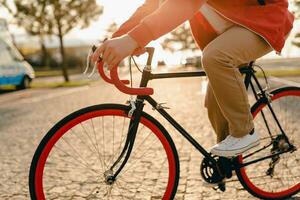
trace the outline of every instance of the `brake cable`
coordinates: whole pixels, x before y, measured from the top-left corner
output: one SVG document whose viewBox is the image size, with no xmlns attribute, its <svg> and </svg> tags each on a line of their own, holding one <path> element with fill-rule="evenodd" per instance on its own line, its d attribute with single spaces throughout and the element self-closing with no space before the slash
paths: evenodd
<svg viewBox="0 0 300 200">
<path fill-rule="evenodd" d="M 130 79 L 130 83 L 131 89 L 133 86 L 133 81 L 132 76 L 132 72 L 131 59 L 133 57 L 130 57 L 129 60 L 129 65 Z"/>
<path fill-rule="evenodd" d="M 269 82 L 266 75 L 264 70 L 263 69 L 260 65 L 255 64 L 252 66 L 257 67 L 261 70 L 261 71 L 263 74 L 265 81 L 267 90 L 268 89 L 270 88 Z"/>
<path fill-rule="evenodd" d="M 131 57 L 134 62 L 135 66 L 138 70 L 139 72 L 144 73 L 142 71 L 138 66 L 133 56 L 131 56 Z"/>
</svg>

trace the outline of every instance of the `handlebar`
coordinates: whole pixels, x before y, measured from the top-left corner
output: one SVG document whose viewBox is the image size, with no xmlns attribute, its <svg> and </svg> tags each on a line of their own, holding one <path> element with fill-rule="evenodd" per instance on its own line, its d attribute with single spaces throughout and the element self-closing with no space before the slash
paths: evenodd
<svg viewBox="0 0 300 200">
<path fill-rule="evenodd" d="M 152 95 L 154 92 L 153 88 L 144 87 L 138 88 L 131 88 L 126 86 L 125 84 L 127 84 L 130 82 L 127 80 L 120 80 L 118 74 L 118 65 L 114 66 L 110 71 L 110 78 L 105 75 L 103 67 L 104 67 L 104 63 L 102 61 L 98 61 L 97 65 L 100 76 L 107 82 L 113 84 L 122 92 L 126 94 L 133 95 Z M 154 48 L 152 47 L 146 47 L 145 49 L 148 54 L 147 65 L 148 66 L 150 66 L 151 65 L 154 52 Z"/>
<path fill-rule="evenodd" d="M 103 79 L 105 81 L 111 84 L 114 84 L 113 80 L 106 76 L 106 75 L 104 71 L 104 65 L 103 61 L 98 61 L 97 65 L 98 71 L 100 75 Z M 128 80 L 120 80 L 122 84 L 128 84 L 131 82 Z M 117 68 L 116 66 L 115 68 Z"/>
</svg>

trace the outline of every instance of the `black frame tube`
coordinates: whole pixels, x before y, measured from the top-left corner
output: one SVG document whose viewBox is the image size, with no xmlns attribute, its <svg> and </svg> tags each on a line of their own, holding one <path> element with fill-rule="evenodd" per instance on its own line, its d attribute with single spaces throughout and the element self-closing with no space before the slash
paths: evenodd
<svg viewBox="0 0 300 200">
<path fill-rule="evenodd" d="M 134 113 L 134 118 L 130 123 L 129 132 L 126 139 L 129 144 L 124 147 L 123 152 L 120 156 L 117 161 L 120 161 L 126 152 L 125 158 L 121 165 L 118 169 L 114 176 L 115 178 L 122 169 L 126 163 L 130 155 L 133 146 L 137 131 L 140 118 L 143 111 L 144 103 L 144 99 L 163 116 L 179 133 L 191 143 L 194 147 L 214 164 L 216 164 L 216 162 L 209 152 L 206 151 L 186 130 L 173 118 L 162 108 L 158 108 L 158 103 L 150 96 L 137 96 L 135 104 L 136 104 L 137 108 Z M 206 76 L 206 73 L 204 71 L 188 72 L 164 73 L 151 73 L 151 69 L 146 67 L 143 71 L 142 78 L 140 83 L 140 87 L 146 87 L 149 81 L 155 79 L 177 78 L 190 77 L 199 77 Z M 253 62 L 246 66 L 239 69 L 242 74 L 245 74 L 245 78 L 244 81 L 247 91 L 250 85 L 256 99 L 259 98 L 256 93 L 254 86 L 251 79 L 253 78 L 261 93 L 263 98 L 267 99 L 266 95 L 259 82 L 255 74 L 253 67 Z M 241 167 L 258 162 L 265 159 L 271 158 L 278 154 L 274 154 L 242 164 L 238 167 Z M 281 127 L 269 102 L 267 102 L 268 106 L 276 120 L 277 124 Z M 115 162 L 114 166 L 117 164 Z M 130 130 L 132 128 L 134 130 Z"/>
<path fill-rule="evenodd" d="M 258 87 L 260 91 L 262 96 L 261 98 L 264 98 L 268 107 L 271 112 L 273 117 L 281 132 L 284 136 L 289 145 L 291 145 L 291 144 L 288 139 L 288 138 L 285 133 L 283 129 L 282 128 L 281 124 L 280 124 L 278 119 L 269 101 L 265 91 L 264 90 L 259 83 L 259 82 L 256 76 L 254 75 L 253 74 L 253 78 Z"/>
<path fill-rule="evenodd" d="M 167 73 L 155 73 L 150 75 L 150 80 L 157 79 L 175 78 L 194 77 L 197 77 L 206 76 L 206 73 L 203 71 L 196 71 L 194 72 L 183 72 Z"/>
<path fill-rule="evenodd" d="M 157 109 L 157 106 L 158 104 L 152 97 L 148 96 L 144 98 L 146 99 L 145 100 L 149 102 L 153 107 L 154 108 L 171 124 L 172 124 L 175 129 L 183 136 L 199 151 L 206 157 L 210 159 L 211 161 L 211 162 L 215 163 L 215 161 L 210 154 L 184 129 L 177 121 L 173 118 L 162 108 Z"/>
<path fill-rule="evenodd" d="M 113 170 L 113 169 L 122 158 L 126 152 L 125 157 L 120 166 L 116 171 L 114 174 L 113 179 L 115 180 L 118 175 L 121 171 L 127 162 L 129 158 L 132 151 L 136 136 L 139 124 L 142 114 L 144 106 L 144 96 L 137 96 L 136 103 L 135 101 L 136 109 L 132 116 L 132 118 L 129 125 L 128 132 L 126 139 L 125 145 L 122 151 L 122 152 L 118 158 L 114 163 L 110 169 Z M 148 68 L 143 70 L 142 78 L 140 83 L 140 87 L 146 87 L 148 83 L 151 72 Z M 147 64 L 149 61 L 148 59 Z"/>
<path fill-rule="evenodd" d="M 241 164 L 240 164 L 236 167 L 238 167 L 238 169 L 246 166 L 252 164 L 259 162 L 263 160 L 269 159 L 276 156 L 280 155 L 284 153 L 290 152 L 291 151 L 290 149 L 285 151 L 275 153 L 271 155 L 266 156 L 258 159 L 254 160 Z"/>
</svg>

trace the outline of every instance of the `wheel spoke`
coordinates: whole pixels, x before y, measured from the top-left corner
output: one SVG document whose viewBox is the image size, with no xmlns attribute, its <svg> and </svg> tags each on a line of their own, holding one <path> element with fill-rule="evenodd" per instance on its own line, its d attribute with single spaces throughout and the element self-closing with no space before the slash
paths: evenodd
<svg viewBox="0 0 300 200">
<path fill-rule="evenodd" d="M 95 145 L 98 156 L 99 161 L 102 166 L 102 168 L 103 170 L 105 166 L 101 164 L 103 163 L 102 160 L 102 156 L 100 152 L 99 147 L 97 136 L 95 129 L 94 122 L 93 124 L 93 119 L 91 119 L 91 121 L 94 137 L 95 141 Z"/>
<path fill-rule="evenodd" d="M 113 200 L 118 199 L 122 200 L 139 198 L 148 199 L 165 196 L 168 186 L 170 191 L 175 192 L 174 186 L 177 186 L 178 180 L 178 172 L 175 167 L 175 179 L 169 179 L 170 172 L 169 163 L 178 163 L 178 159 L 171 145 L 169 137 L 165 137 L 166 132 L 155 125 L 152 118 L 146 116 L 142 116 L 143 123 L 139 123 L 134 144 L 133 149 L 127 162 L 115 181 L 113 176 L 116 171 L 110 171 L 111 164 L 118 158 L 122 151 L 127 137 L 127 129 L 130 123 L 131 118 L 124 116 L 125 110 L 105 107 L 101 110 L 86 109 L 86 111 L 76 112 L 72 114 L 77 116 L 71 116 L 64 119 L 64 121 L 59 123 L 59 127 L 53 130 L 48 137 L 49 147 L 42 152 L 39 159 L 44 156 L 47 161 L 37 162 L 44 166 L 35 171 L 37 177 L 42 177 L 42 182 L 32 184 L 37 188 L 36 184 L 43 183 L 39 187 L 43 189 L 44 199 L 70 199 L 74 198 L 89 199 L 108 199 Z M 124 161 L 123 157 L 114 170 Z M 175 194 L 167 193 L 172 196 Z M 165 151 L 166 148 L 171 150 Z M 154 134 L 152 130 L 156 131 Z"/>
<path fill-rule="evenodd" d="M 256 194 L 267 198 L 269 197 L 263 195 L 275 195 L 284 194 L 288 196 L 289 192 L 293 191 L 289 189 L 295 186 L 300 192 L 300 162 L 299 151 L 289 152 L 279 155 L 279 161 L 272 164 L 272 159 L 265 160 L 245 166 L 245 174 L 242 170 L 243 176 L 241 177 L 247 176 L 251 183 L 258 188 L 254 190 L 251 185 L 246 188 Z M 291 93 L 286 92 L 290 89 L 278 89 L 274 94 L 274 99 L 271 105 L 282 128 L 291 143 L 299 148 L 300 146 L 299 121 L 300 105 L 300 89 Z M 258 113 L 254 119 L 256 129 L 262 138 L 261 142 L 262 146 L 253 150 L 253 153 L 250 153 L 243 158 L 243 164 L 252 160 L 261 158 L 272 154 L 272 151 L 284 151 L 284 138 L 282 137 L 282 133 L 267 105 L 262 106 L 264 107 L 258 106 L 264 112 L 273 136 L 275 140 L 272 141 L 265 136 L 269 133 L 264 125 L 263 117 Z M 273 177 L 267 175 L 267 171 L 272 169 L 270 164 L 274 165 Z"/>
</svg>

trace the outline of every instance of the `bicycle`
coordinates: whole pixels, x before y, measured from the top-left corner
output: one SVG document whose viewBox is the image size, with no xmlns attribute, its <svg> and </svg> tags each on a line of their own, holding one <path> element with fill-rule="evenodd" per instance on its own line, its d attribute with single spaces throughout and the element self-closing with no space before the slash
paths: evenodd
<svg viewBox="0 0 300 200">
<path fill-rule="evenodd" d="M 177 129 L 180 134 L 204 156 L 201 164 L 200 173 L 203 179 L 209 183 L 215 183 L 221 191 L 225 191 L 225 180 L 231 178 L 234 170 L 243 187 L 251 194 L 256 197 L 266 199 L 282 199 L 294 195 L 300 191 L 299 146 L 299 128 L 295 127 L 299 118 L 300 87 L 283 87 L 270 91 L 263 88 L 255 74 L 254 61 L 239 69 L 245 77 L 245 87 L 251 89 L 257 102 L 251 108 L 256 125 L 263 125 L 259 130 L 261 141 L 260 146 L 234 158 L 226 158 L 213 155 L 206 150 L 173 118 L 166 111 L 164 105 L 156 102 L 151 96 L 154 92 L 152 88 L 147 88 L 148 81 L 155 79 L 205 76 L 205 71 L 166 73 L 151 73 L 151 65 L 154 49 L 147 48 L 148 57 L 147 64 L 143 70 L 139 88 L 132 88 L 125 86 L 129 81 L 119 79 L 117 66 L 110 71 L 110 78 L 106 76 L 101 60 L 97 66 L 100 74 L 104 80 L 115 85 L 118 89 L 124 93 L 137 96 L 129 101 L 129 105 L 111 104 L 104 104 L 87 107 L 72 113 L 57 123 L 44 137 L 37 148 L 32 160 L 29 176 L 29 186 L 31 198 L 40 200 L 45 199 L 68 199 L 162 199 L 167 200 L 174 199 L 179 181 L 180 166 L 177 152 L 174 142 L 165 128 L 154 118 L 143 111 L 144 106 L 146 101 L 171 124 Z M 286 124 L 283 117 L 293 120 Z"/>
</svg>

